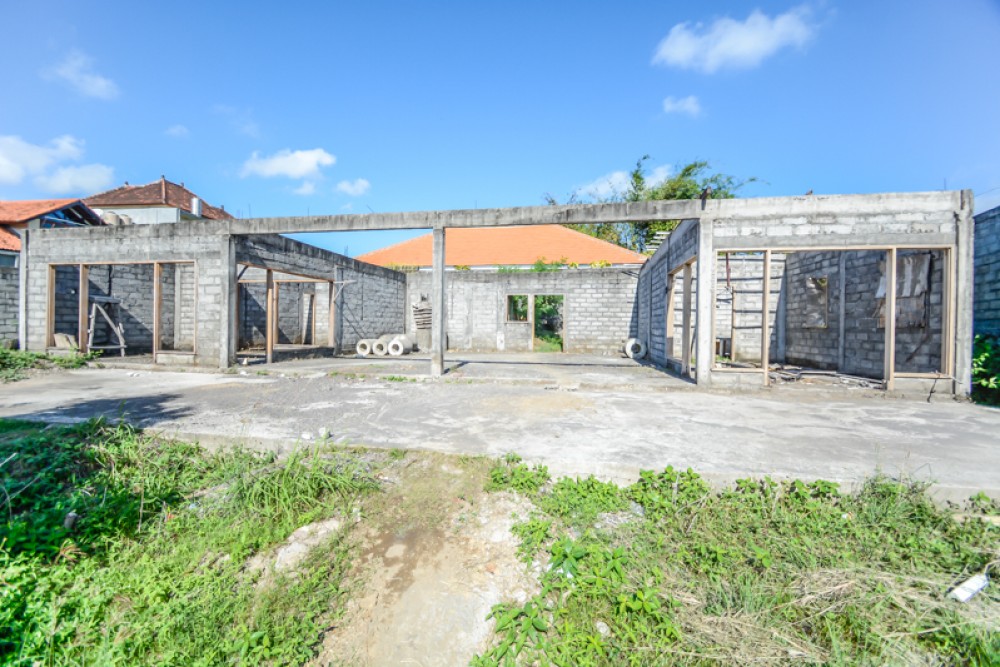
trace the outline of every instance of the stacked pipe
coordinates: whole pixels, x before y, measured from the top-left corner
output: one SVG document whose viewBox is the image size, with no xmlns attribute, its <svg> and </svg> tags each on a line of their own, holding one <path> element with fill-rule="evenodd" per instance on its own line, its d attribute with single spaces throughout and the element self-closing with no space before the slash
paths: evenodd
<svg viewBox="0 0 1000 667">
<path fill-rule="evenodd" d="M 400 356 L 411 353 L 415 348 L 415 342 L 411 337 L 404 334 L 387 334 L 375 339 L 360 339 L 356 346 L 357 353 L 364 358 L 371 355 L 382 356 Z"/>
</svg>

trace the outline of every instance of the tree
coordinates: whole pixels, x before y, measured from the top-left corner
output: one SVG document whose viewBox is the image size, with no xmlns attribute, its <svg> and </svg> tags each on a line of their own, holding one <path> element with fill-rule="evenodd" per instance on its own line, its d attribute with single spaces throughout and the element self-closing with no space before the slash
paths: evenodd
<svg viewBox="0 0 1000 667">
<path fill-rule="evenodd" d="M 737 191 L 747 184 L 758 180 L 753 177 L 743 180 L 727 174 L 709 173 L 710 165 L 708 161 L 695 161 L 688 163 L 664 180 L 650 183 L 646 174 L 646 162 L 650 159 L 648 155 L 643 155 L 629 174 L 628 188 L 624 191 L 605 198 L 598 199 L 596 203 L 699 199 L 704 191 L 713 199 L 735 198 Z M 657 231 L 671 231 L 679 224 L 678 220 L 642 222 L 583 224 L 567 225 L 572 228 L 604 240 L 610 241 L 639 252 L 645 251 Z M 575 193 L 566 203 L 579 203 Z M 558 204 L 551 196 L 546 195 L 549 204 Z"/>
</svg>

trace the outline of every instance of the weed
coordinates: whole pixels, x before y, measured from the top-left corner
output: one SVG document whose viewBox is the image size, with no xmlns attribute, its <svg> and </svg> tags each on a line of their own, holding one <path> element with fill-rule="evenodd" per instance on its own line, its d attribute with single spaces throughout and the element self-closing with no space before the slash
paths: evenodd
<svg viewBox="0 0 1000 667">
<path fill-rule="evenodd" d="M 397 448 L 391 448 L 388 455 L 390 460 L 395 461 L 401 460 L 406 457 L 407 453 L 405 449 Z"/>
<path fill-rule="evenodd" d="M 508 454 L 502 462 L 498 462 L 490 471 L 490 479 L 486 487 L 486 491 L 510 490 L 522 493 L 537 493 L 550 479 L 547 467 L 538 465 L 531 467 L 521 463 L 521 458 L 515 454 Z"/>
<path fill-rule="evenodd" d="M 835 483 L 743 479 L 731 488 L 713 492 L 693 470 L 644 471 L 637 482 L 625 489 L 590 478 L 538 483 L 516 455 L 494 466 L 490 487 L 515 490 L 532 499 L 537 511 L 528 521 L 514 525 L 523 561 L 547 560 L 538 595 L 522 605 L 495 607 L 496 637 L 492 648 L 472 661 L 477 665 L 536 664 L 742 664 L 759 661 L 787 661 L 792 652 L 805 660 L 835 664 L 898 664 L 916 662 L 981 665 L 998 664 L 1000 635 L 987 619 L 994 618 L 1000 598 L 995 591 L 979 594 L 980 611 L 943 600 L 945 590 L 995 560 L 1000 528 L 976 517 L 995 512 L 996 502 L 981 494 L 973 497 L 965 509 L 972 517 L 960 523 L 928 499 L 924 485 L 873 477 L 855 494 L 843 495 Z M 634 518 L 593 529 L 594 517 L 624 509 L 630 501 L 643 508 Z"/>
<path fill-rule="evenodd" d="M 404 376 L 394 375 L 390 375 L 386 376 L 383 376 L 383 379 L 389 382 L 418 382 L 417 378 Z"/>
<path fill-rule="evenodd" d="M 5 495 L 0 536 L 0 650 L 1 664 L 301 664 L 313 658 L 323 628 L 343 609 L 343 581 L 352 559 L 347 542 L 340 534 L 314 550 L 294 575 L 259 581 L 246 567 L 248 556 L 266 551 L 304 524 L 336 514 L 348 514 L 358 498 L 376 487 L 372 473 L 356 458 L 319 448 L 297 451 L 284 460 L 240 450 L 210 455 L 194 445 L 149 437 L 134 429 L 95 421 L 76 426 L 43 429 L 40 425 L 0 420 L 0 457 Z"/>
</svg>

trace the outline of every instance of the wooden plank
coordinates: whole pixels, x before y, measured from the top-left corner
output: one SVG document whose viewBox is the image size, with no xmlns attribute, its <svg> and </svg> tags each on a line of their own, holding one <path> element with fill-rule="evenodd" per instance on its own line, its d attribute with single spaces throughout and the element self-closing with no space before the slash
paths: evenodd
<svg viewBox="0 0 1000 667">
<path fill-rule="evenodd" d="M 942 334 L 941 371 L 950 377 L 954 377 L 956 316 L 957 310 L 955 306 L 957 297 L 956 290 L 957 281 L 955 274 L 956 266 L 954 250 L 946 250 L 942 252 L 944 263 L 942 274 L 944 282 L 942 289 Z"/>
<path fill-rule="evenodd" d="M 265 341 L 266 361 L 269 365 L 273 361 L 274 335 L 276 315 L 275 310 L 275 285 L 273 279 L 273 271 L 267 270 L 267 281 L 265 307 L 266 313 L 266 324 Z"/>
<path fill-rule="evenodd" d="M 87 265 L 79 265 L 78 307 L 78 330 L 77 343 L 78 349 L 81 354 L 86 354 L 89 350 L 89 319 L 88 315 L 89 297 L 89 269 Z"/>
<path fill-rule="evenodd" d="M 162 288 L 161 284 L 162 276 L 162 267 L 160 263 L 153 263 L 153 342 L 152 347 L 154 363 L 156 362 L 156 355 L 160 352 L 161 341 L 162 301 Z"/>
<path fill-rule="evenodd" d="M 761 327 L 761 364 L 763 375 L 763 382 L 765 386 L 770 385 L 769 367 L 770 347 L 770 327 L 769 316 L 770 294 L 771 250 L 765 250 L 763 261 Z"/>
<path fill-rule="evenodd" d="M 894 390 L 896 332 L 895 333 L 896 315 L 896 276 L 897 254 L 896 248 L 892 248 L 886 251 L 885 270 L 885 339 L 884 362 L 884 382 L 886 391 Z"/>
<path fill-rule="evenodd" d="M 691 363 L 692 319 L 692 293 L 693 277 L 692 264 L 689 263 L 684 266 L 683 273 L 683 281 L 682 338 L 682 353 L 681 357 L 682 371 L 686 376 L 690 376 L 692 367 Z"/>
</svg>

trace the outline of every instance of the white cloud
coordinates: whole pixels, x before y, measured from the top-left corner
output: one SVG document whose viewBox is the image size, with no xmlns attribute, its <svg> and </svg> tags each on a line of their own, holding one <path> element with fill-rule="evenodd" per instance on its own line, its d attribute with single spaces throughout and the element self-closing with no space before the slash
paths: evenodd
<svg viewBox="0 0 1000 667">
<path fill-rule="evenodd" d="M 630 185 L 631 179 L 630 173 L 625 171 L 615 171 L 600 177 L 589 183 L 576 189 L 575 194 L 579 197 L 584 197 L 600 201 L 618 198 L 627 191 Z M 672 169 L 669 165 L 663 165 L 653 168 L 646 176 L 646 186 L 652 186 L 660 184 L 670 176 Z"/>
<path fill-rule="evenodd" d="M 811 39 L 817 27 L 810 22 L 810 10 L 804 4 L 772 18 L 755 9 L 744 22 L 727 17 L 719 18 L 710 25 L 683 23 L 674 26 L 658 46 L 652 63 L 711 73 L 723 68 L 742 69 L 756 67 L 765 59 L 786 46 L 802 47 Z"/>
<path fill-rule="evenodd" d="M 190 134 L 190 130 L 185 126 L 181 124 L 176 124 L 169 127 L 165 130 L 165 134 L 171 137 L 178 138 L 187 138 Z"/>
<path fill-rule="evenodd" d="M 53 194 L 74 194 L 85 195 L 107 189 L 114 181 L 114 170 L 108 166 L 94 163 L 85 165 L 60 167 L 50 174 L 38 176 L 35 180 L 36 184 L 41 188 Z"/>
<path fill-rule="evenodd" d="M 672 168 L 668 165 L 662 165 L 654 168 L 647 177 L 647 184 L 651 186 L 660 184 L 666 180 L 672 172 Z"/>
<path fill-rule="evenodd" d="M 303 181 L 301 185 L 293 190 L 292 192 L 297 195 L 306 196 L 314 194 L 316 190 L 316 186 L 315 182 L 311 181 Z"/>
<path fill-rule="evenodd" d="M 15 135 L 0 136 L 0 184 L 13 185 L 20 184 L 26 177 L 40 174 L 55 164 L 67 161 L 77 160 L 82 157 L 84 142 L 70 135 L 63 135 L 50 141 L 47 146 L 32 144 Z"/>
<path fill-rule="evenodd" d="M 68 84 L 78 92 L 86 96 L 109 100 L 116 98 L 119 94 L 119 89 L 116 83 L 110 79 L 97 73 L 93 68 L 93 59 L 81 51 L 73 50 L 58 64 L 45 74 L 49 78 L 60 80 Z"/>
<path fill-rule="evenodd" d="M 615 171 L 600 177 L 576 190 L 577 195 L 589 197 L 600 200 L 611 198 L 619 195 L 627 189 L 630 181 L 629 173 L 622 171 Z"/>
<path fill-rule="evenodd" d="M 667 113 L 672 113 L 687 114 L 693 117 L 697 117 L 701 112 L 700 102 L 696 96 L 691 95 L 683 98 L 677 98 L 670 96 L 666 97 L 663 102 L 663 110 Z"/>
<path fill-rule="evenodd" d="M 336 161 L 335 156 L 320 148 L 308 150 L 296 150 L 284 149 L 268 157 L 261 157 L 256 150 L 243 165 L 240 175 L 244 177 L 251 175 L 263 177 L 276 177 L 280 176 L 297 179 L 321 176 L 321 167 L 332 166 Z"/>
<path fill-rule="evenodd" d="M 352 181 L 343 180 L 339 182 L 336 187 L 336 190 L 350 196 L 360 196 L 365 194 L 369 191 L 371 186 L 369 181 L 363 178 L 359 178 Z"/>
</svg>

